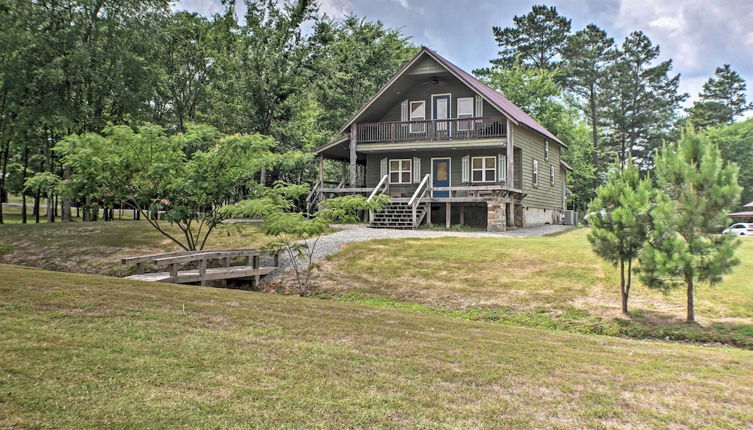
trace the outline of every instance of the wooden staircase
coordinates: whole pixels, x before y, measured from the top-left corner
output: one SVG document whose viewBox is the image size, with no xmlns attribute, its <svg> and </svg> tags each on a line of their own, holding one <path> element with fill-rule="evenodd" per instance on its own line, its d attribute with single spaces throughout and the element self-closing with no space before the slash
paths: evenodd
<svg viewBox="0 0 753 430">
<path fill-rule="evenodd" d="M 420 225 L 427 213 L 429 206 L 427 202 L 419 203 L 416 207 L 416 216 L 414 224 L 413 210 L 412 206 L 409 202 L 393 201 L 384 207 L 381 211 L 372 213 L 371 220 L 369 227 L 376 228 L 405 229 L 415 229 Z"/>
</svg>

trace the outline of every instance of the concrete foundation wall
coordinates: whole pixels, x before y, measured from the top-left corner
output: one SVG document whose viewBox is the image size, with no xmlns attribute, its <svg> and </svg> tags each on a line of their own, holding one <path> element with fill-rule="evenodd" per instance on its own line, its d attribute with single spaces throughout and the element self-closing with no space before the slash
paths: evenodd
<svg viewBox="0 0 753 430">
<path fill-rule="evenodd" d="M 544 209 L 540 208 L 522 207 L 523 227 L 532 227 L 547 224 L 561 224 L 562 222 L 560 209 Z"/>
</svg>

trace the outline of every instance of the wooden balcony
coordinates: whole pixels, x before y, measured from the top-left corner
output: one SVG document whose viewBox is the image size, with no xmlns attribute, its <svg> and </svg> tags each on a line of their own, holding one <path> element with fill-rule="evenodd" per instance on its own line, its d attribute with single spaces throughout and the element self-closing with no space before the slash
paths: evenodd
<svg viewBox="0 0 753 430">
<path fill-rule="evenodd" d="M 440 141 L 494 138 L 504 137 L 506 133 L 506 119 L 502 116 L 489 116 L 485 117 L 466 118 L 460 119 L 404 121 L 369 123 L 363 123 L 357 124 L 357 143 L 390 143 L 420 141 Z"/>
</svg>

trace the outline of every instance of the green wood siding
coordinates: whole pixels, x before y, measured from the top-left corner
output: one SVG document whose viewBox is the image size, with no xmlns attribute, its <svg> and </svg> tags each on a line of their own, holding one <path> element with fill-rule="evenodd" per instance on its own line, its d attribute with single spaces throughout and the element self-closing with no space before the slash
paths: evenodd
<svg viewBox="0 0 753 430">
<path fill-rule="evenodd" d="M 522 169 L 516 169 L 516 173 L 522 180 L 522 189 L 527 195 L 522 201 L 523 206 L 546 209 L 562 209 L 562 184 L 564 179 L 560 167 L 560 160 L 561 146 L 555 142 L 549 142 L 549 157 L 545 160 L 545 138 L 537 133 L 524 127 L 515 126 L 513 136 L 515 146 L 521 148 L 521 159 Z M 539 180 L 537 186 L 533 185 L 533 159 L 538 161 Z M 554 184 L 550 185 L 549 166 L 554 167 Z"/>
<path fill-rule="evenodd" d="M 462 178 L 462 158 L 467 155 L 471 157 L 478 156 L 495 156 L 506 153 L 504 147 L 500 146 L 499 150 L 495 151 L 494 149 L 452 150 L 442 152 L 438 151 L 427 151 L 405 152 L 385 154 L 370 154 L 367 156 L 366 179 L 367 187 L 375 187 L 381 178 L 380 175 L 380 162 L 383 158 L 394 159 L 412 159 L 416 157 L 420 158 L 421 176 L 431 173 L 431 158 L 451 158 L 451 170 L 450 174 L 451 186 L 460 186 Z M 408 184 L 404 185 L 390 184 L 390 192 L 395 192 L 412 193 L 415 189 L 417 184 Z"/>
<path fill-rule="evenodd" d="M 447 81 L 447 85 L 440 87 L 418 85 L 409 90 L 405 95 L 401 97 L 400 101 L 394 104 L 378 122 L 401 121 L 401 100 L 416 101 L 424 100 L 426 104 L 425 115 L 427 120 L 432 118 L 432 111 L 431 94 L 451 94 L 450 118 L 455 118 L 457 113 L 457 98 L 470 97 L 477 95 L 464 84 L 453 77 L 444 77 L 441 79 Z M 484 100 L 483 105 L 483 112 L 481 116 L 496 116 L 502 114 Z"/>
</svg>

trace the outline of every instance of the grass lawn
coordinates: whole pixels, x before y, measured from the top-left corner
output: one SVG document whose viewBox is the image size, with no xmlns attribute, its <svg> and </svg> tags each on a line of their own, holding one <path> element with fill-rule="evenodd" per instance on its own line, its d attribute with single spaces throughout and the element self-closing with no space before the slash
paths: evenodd
<svg viewBox="0 0 753 430">
<path fill-rule="evenodd" d="M 351 244 L 343 251 L 331 257 L 318 278 L 321 294 L 375 306 L 400 308 L 433 313 L 449 313 L 471 319 L 499 320 L 510 323 L 594 333 L 731 343 L 753 348 L 753 240 L 745 240 L 739 252 L 742 263 L 722 284 L 714 287 L 702 286 L 697 291 L 697 313 L 702 326 L 684 324 L 685 296 L 683 289 L 667 295 L 642 287 L 637 281 L 631 294 L 631 319 L 621 317 L 618 271 L 593 255 L 586 238 L 587 229 L 579 229 L 552 236 L 533 238 L 457 238 L 382 240 Z"/>
<path fill-rule="evenodd" d="M 640 341 L 507 326 L 324 300 L 201 287 L 143 283 L 93 275 L 57 273 L 0 264 L 0 428 L 352 428 L 742 428 L 753 422 L 753 351 Z"/>
<path fill-rule="evenodd" d="M 62 271 L 122 275 L 133 269 L 120 264 L 120 258 L 130 256 L 178 250 L 176 245 L 153 228 L 145 221 L 98 221 L 85 223 L 81 222 L 46 224 L 16 224 L 0 225 L 0 263 L 10 263 Z M 262 232 L 259 224 L 250 223 L 220 225 L 210 237 L 205 249 L 244 248 L 257 248 L 267 243 L 270 239 Z M 175 234 L 179 234 L 179 228 L 168 226 L 168 230 Z"/>
</svg>

